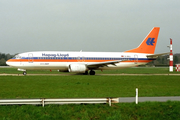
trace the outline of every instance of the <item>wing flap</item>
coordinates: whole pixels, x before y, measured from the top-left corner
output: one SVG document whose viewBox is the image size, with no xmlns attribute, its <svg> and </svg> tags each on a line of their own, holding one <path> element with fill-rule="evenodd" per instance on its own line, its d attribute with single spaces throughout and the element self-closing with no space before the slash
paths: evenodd
<svg viewBox="0 0 180 120">
<path fill-rule="evenodd" d="M 119 60 L 117 61 L 113 61 L 103 62 L 93 63 L 87 64 L 87 67 L 92 69 L 92 68 L 105 67 L 105 66 L 108 67 L 108 65 L 112 65 L 116 66 L 116 63 L 122 62 L 124 60 Z"/>
</svg>

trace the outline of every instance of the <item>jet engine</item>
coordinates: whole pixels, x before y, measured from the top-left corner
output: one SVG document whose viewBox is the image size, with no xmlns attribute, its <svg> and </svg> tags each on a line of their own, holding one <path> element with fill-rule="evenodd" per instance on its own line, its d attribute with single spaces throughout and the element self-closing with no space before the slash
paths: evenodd
<svg viewBox="0 0 180 120">
<path fill-rule="evenodd" d="M 81 73 L 85 73 L 85 72 L 87 69 L 86 65 L 82 64 L 70 64 L 68 70 L 70 72 Z"/>
</svg>

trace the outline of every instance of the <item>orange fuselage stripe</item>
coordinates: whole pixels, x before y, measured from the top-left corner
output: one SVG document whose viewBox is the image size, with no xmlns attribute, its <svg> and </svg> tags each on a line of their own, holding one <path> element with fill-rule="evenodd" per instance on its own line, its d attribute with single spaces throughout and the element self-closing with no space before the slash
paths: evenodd
<svg viewBox="0 0 180 120">
<path fill-rule="evenodd" d="M 114 61 L 112 60 L 70 60 L 56 59 L 35 59 L 31 60 L 25 59 L 11 59 L 7 61 L 10 62 L 103 62 Z M 128 60 L 126 61 L 121 61 L 124 62 L 150 62 L 153 60 Z"/>
</svg>

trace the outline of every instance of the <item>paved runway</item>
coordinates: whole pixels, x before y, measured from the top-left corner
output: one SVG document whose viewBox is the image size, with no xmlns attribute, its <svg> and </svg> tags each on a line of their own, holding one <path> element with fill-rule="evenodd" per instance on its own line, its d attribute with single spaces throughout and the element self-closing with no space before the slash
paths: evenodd
<svg viewBox="0 0 180 120">
<path fill-rule="evenodd" d="M 152 101 L 150 102 L 155 101 L 159 102 L 174 101 L 180 101 L 180 96 L 170 96 L 168 97 L 138 97 L 138 102 L 143 102 Z M 120 103 L 124 103 L 135 102 L 135 97 L 119 97 L 119 101 Z"/>
<path fill-rule="evenodd" d="M 168 76 L 180 76 L 180 74 L 95 74 L 98 76 L 152 76 L 156 75 L 157 76 L 161 75 Z M 81 74 L 67 73 L 69 74 L 27 74 L 26 76 L 64 76 L 79 75 L 83 75 Z M 0 76 L 25 76 L 23 74 L 10 74 L 2 73 L 4 74 L 0 74 Z"/>
</svg>

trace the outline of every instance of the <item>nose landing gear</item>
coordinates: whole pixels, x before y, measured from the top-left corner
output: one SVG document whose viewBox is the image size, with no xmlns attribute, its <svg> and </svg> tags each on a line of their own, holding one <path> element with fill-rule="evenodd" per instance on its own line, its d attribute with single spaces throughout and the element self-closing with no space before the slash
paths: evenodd
<svg viewBox="0 0 180 120">
<path fill-rule="evenodd" d="M 28 73 L 25 71 L 24 70 L 23 75 L 26 75 Z"/>
</svg>

